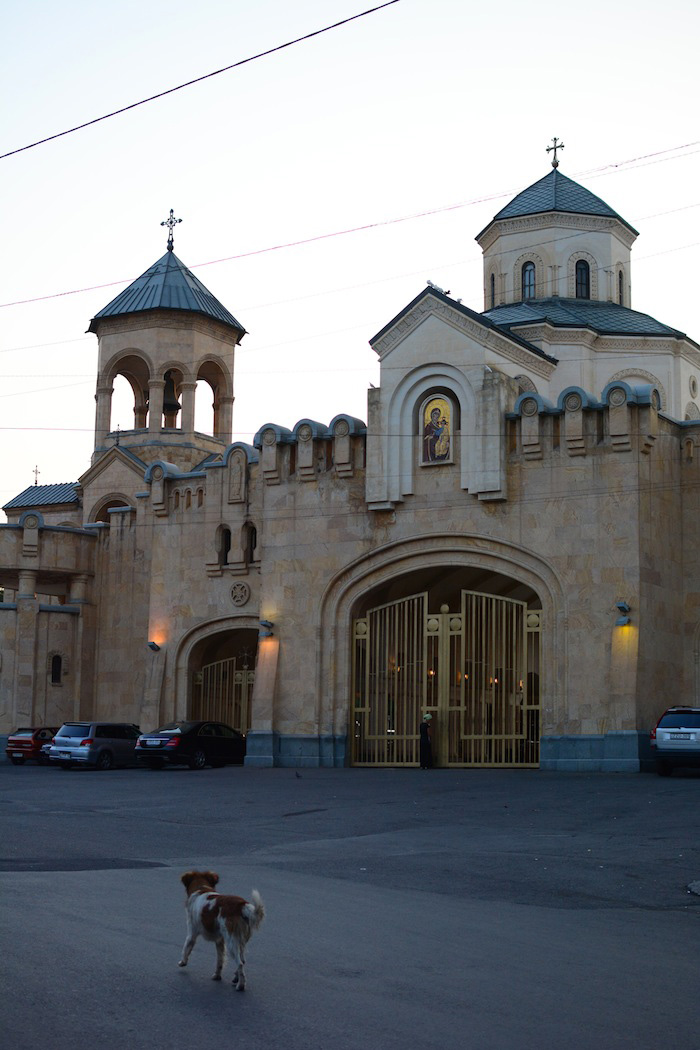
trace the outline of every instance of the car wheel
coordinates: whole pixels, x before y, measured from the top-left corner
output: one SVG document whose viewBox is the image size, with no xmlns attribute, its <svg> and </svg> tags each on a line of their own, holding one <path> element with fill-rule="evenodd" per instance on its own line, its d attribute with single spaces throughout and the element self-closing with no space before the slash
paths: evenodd
<svg viewBox="0 0 700 1050">
<path fill-rule="evenodd" d="M 21 757 L 11 757 L 11 761 L 13 765 L 20 765 L 24 764 L 25 759 Z"/>
<path fill-rule="evenodd" d="M 98 756 L 96 763 L 96 768 L 99 770 L 108 770 L 112 768 L 113 764 L 112 754 L 108 751 L 102 751 Z"/>
<path fill-rule="evenodd" d="M 672 766 L 668 762 L 664 760 L 658 759 L 656 768 L 659 776 L 670 776 L 672 773 Z"/>
<path fill-rule="evenodd" d="M 206 764 L 206 756 L 203 750 L 197 749 L 192 755 L 189 761 L 190 768 L 194 770 L 200 770 L 204 768 Z"/>
</svg>

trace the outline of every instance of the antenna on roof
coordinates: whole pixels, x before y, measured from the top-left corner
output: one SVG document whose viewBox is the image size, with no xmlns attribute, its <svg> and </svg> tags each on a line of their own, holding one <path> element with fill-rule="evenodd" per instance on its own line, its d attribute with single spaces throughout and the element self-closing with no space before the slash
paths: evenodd
<svg viewBox="0 0 700 1050">
<path fill-rule="evenodd" d="M 557 137 L 552 138 L 553 145 L 546 147 L 546 151 L 549 152 L 553 151 L 552 166 L 555 170 L 558 166 L 559 162 L 557 158 L 557 151 L 565 148 L 563 142 L 559 142 Z"/>
<path fill-rule="evenodd" d="M 174 211 L 171 207 L 169 218 L 161 223 L 161 226 L 167 226 L 169 230 L 167 245 L 167 250 L 172 253 L 173 247 L 174 242 L 173 235 L 173 230 L 176 225 L 182 221 L 182 219 L 174 219 Z"/>
</svg>

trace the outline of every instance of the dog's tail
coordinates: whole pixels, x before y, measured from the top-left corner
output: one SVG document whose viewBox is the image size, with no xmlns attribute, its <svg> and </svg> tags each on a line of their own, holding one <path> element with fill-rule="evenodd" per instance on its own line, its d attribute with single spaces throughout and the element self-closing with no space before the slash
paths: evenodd
<svg viewBox="0 0 700 1050">
<path fill-rule="evenodd" d="M 243 914 L 248 921 L 252 930 L 256 929 L 264 919 L 265 913 L 265 908 L 261 897 L 258 891 L 254 889 L 251 895 L 251 902 L 245 904 L 242 910 Z"/>
</svg>

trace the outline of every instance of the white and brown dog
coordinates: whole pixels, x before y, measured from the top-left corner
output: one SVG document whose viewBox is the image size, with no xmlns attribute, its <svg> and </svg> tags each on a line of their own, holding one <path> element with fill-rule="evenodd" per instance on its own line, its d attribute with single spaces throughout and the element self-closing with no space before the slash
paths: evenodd
<svg viewBox="0 0 700 1050">
<path fill-rule="evenodd" d="M 265 915 L 264 904 L 257 890 L 252 891 L 252 903 L 239 896 L 219 894 L 215 889 L 220 877 L 212 871 L 188 871 L 180 877 L 186 889 L 187 936 L 178 966 L 185 967 L 199 934 L 207 940 L 216 942 L 217 964 L 212 980 L 220 980 L 227 950 L 237 965 L 232 984 L 241 992 L 245 989 L 246 982 L 244 969 L 245 961 L 244 953 L 246 945 L 253 933 L 261 923 Z"/>
</svg>

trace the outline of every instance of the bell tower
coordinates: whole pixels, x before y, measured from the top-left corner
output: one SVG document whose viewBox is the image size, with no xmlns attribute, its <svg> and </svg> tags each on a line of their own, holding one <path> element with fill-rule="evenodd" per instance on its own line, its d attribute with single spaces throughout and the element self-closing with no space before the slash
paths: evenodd
<svg viewBox="0 0 700 1050">
<path fill-rule="evenodd" d="M 231 442 L 235 348 L 246 333 L 244 328 L 174 253 L 173 231 L 178 222 L 171 208 L 170 217 L 161 224 L 168 227 L 167 253 L 92 318 L 88 330 L 97 335 L 99 347 L 93 463 L 116 443 L 132 451 L 146 462 L 165 457 L 182 469 L 190 469 L 209 454 L 219 452 Z M 113 383 L 117 376 L 125 377 L 133 394 L 133 429 L 114 431 L 111 425 Z M 213 434 L 195 432 L 195 392 L 199 381 L 211 387 L 214 413 Z"/>
</svg>

